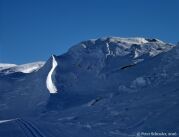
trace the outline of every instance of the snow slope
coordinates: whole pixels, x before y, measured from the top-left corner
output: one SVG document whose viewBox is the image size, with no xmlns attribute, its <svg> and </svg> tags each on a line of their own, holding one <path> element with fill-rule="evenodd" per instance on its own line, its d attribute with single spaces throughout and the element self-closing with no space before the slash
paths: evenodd
<svg viewBox="0 0 179 137">
<path fill-rule="evenodd" d="M 1 71 L 0 78 L 0 136 L 7 137 L 12 137 L 16 136 L 21 137 L 91 137 L 137 137 L 137 133 L 142 132 L 159 132 L 172 133 L 177 137 L 179 132 L 179 108 L 179 68 L 179 47 L 172 44 L 166 43 L 157 39 L 139 38 L 130 38 L 108 37 L 84 41 L 75 45 L 66 53 L 62 55 L 50 57 L 44 65 L 32 73 L 23 73 L 19 71 L 10 71 L 13 73 L 5 73 L 8 71 Z"/>
</svg>

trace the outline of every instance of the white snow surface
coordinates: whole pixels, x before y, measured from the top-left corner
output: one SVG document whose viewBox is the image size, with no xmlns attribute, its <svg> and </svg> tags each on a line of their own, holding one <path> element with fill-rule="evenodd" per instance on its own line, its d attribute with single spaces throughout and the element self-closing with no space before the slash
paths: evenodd
<svg viewBox="0 0 179 137">
<path fill-rule="evenodd" d="M 48 74 L 46 81 L 46 85 L 50 93 L 57 93 L 57 89 L 54 83 L 53 82 L 52 78 L 52 74 L 57 66 L 58 64 L 54 56 L 52 56 L 52 67 L 49 73 Z"/>
<path fill-rule="evenodd" d="M 117 37 L 113 37 L 109 40 L 112 42 L 119 42 L 119 41 L 123 43 L 134 44 L 144 44 L 149 42 L 144 38 L 140 37 L 126 38 Z"/>
<path fill-rule="evenodd" d="M 36 62 L 25 64 L 20 65 L 10 64 L 1 64 L 0 67 L 1 68 L 0 71 L 1 71 L 3 70 L 5 74 L 9 74 L 17 72 L 28 73 L 35 72 L 33 71 L 37 71 L 46 63 L 42 61 L 38 61 L 40 62 Z"/>
<path fill-rule="evenodd" d="M 93 40 L 84 41 L 72 47 L 69 51 L 76 54 L 74 55 L 77 56 L 86 51 L 91 51 L 90 54 L 95 54 L 95 53 L 91 53 L 95 51 L 97 53 L 102 51 L 103 55 L 104 53 L 106 57 L 111 56 L 125 56 L 131 54 L 132 54 L 133 59 L 141 57 L 142 55 L 146 55 L 152 57 L 153 57 L 163 52 L 166 52 L 174 47 L 174 45 L 166 43 L 160 40 L 156 39 L 148 39 L 140 37 L 129 38 L 111 37 L 106 37 L 108 38 L 91 39 Z"/>
<path fill-rule="evenodd" d="M 0 63 L 0 71 L 6 69 L 17 66 L 16 64 L 10 64 Z"/>
</svg>

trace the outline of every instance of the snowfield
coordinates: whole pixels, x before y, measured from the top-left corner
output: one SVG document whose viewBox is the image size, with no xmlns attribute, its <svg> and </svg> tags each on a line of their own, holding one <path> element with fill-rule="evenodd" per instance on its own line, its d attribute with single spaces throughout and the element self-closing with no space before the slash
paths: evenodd
<svg viewBox="0 0 179 137">
<path fill-rule="evenodd" d="M 179 46 L 167 43 L 157 39 L 139 38 L 130 38 L 106 37 L 104 38 L 94 39 L 80 42 L 72 47 L 64 54 L 57 56 L 53 55 L 45 62 L 37 62 L 23 65 L 5 64 L 0 64 L 0 137 L 138 137 L 140 133 L 160 132 L 169 133 L 176 133 L 177 137 L 179 133 L 179 78 Z"/>
</svg>

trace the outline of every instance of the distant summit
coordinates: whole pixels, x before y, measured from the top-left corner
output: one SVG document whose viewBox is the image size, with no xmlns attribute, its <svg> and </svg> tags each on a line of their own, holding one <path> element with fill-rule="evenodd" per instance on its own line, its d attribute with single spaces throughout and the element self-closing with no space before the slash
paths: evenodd
<svg viewBox="0 0 179 137">
<path fill-rule="evenodd" d="M 157 39 L 139 38 L 140 37 L 134 38 L 129 38 L 111 37 L 105 37 L 107 38 L 102 38 L 84 41 L 76 45 L 69 50 L 69 52 L 75 52 L 78 54 L 86 53 L 90 54 L 90 51 L 98 54 L 98 56 L 104 54 L 106 55 L 104 56 L 125 56 L 130 54 L 134 57 L 132 58 L 137 58 L 143 55 L 151 56 L 155 56 L 163 52 L 165 52 L 169 50 L 174 47 L 174 45 L 166 43 Z"/>
<path fill-rule="evenodd" d="M 41 62 L 43 61 L 39 62 L 35 62 L 26 64 L 19 65 L 11 64 L 0 64 L 0 69 L 1 73 L 8 74 L 14 73 L 17 72 L 27 73 L 31 73 L 38 70 L 43 66 L 45 62 Z"/>
</svg>

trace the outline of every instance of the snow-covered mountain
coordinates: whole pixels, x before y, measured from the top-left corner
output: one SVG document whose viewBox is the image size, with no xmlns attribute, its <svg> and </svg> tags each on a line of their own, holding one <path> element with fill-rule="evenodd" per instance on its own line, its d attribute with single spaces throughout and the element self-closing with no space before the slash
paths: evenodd
<svg viewBox="0 0 179 137">
<path fill-rule="evenodd" d="M 14 137 L 14 135 L 21 137 L 74 137 L 116 137 L 141 136 L 136 133 L 151 132 L 179 133 L 179 108 L 179 70 L 179 47 L 172 44 L 166 43 L 157 39 L 108 37 L 84 41 L 77 44 L 70 48 L 67 53 L 59 56 L 52 55 L 45 64 L 42 62 L 17 66 L 13 65 L 0 65 L 0 81 L 0 136 L 7 137 Z M 8 134 L 10 130 L 12 134 Z"/>
<path fill-rule="evenodd" d="M 0 70 L 7 69 L 13 67 L 17 66 L 14 64 L 8 64 L 0 63 Z"/>
<path fill-rule="evenodd" d="M 9 64 L 0 64 L 0 71 L 5 74 L 8 74 L 18 72 L 26 73 L 30 73 L 34 71 L 38 71 L 45 63 L 46 62 L 38 61 L 40 62 L 35 62 L 21 65 Z"/>
</svg>

